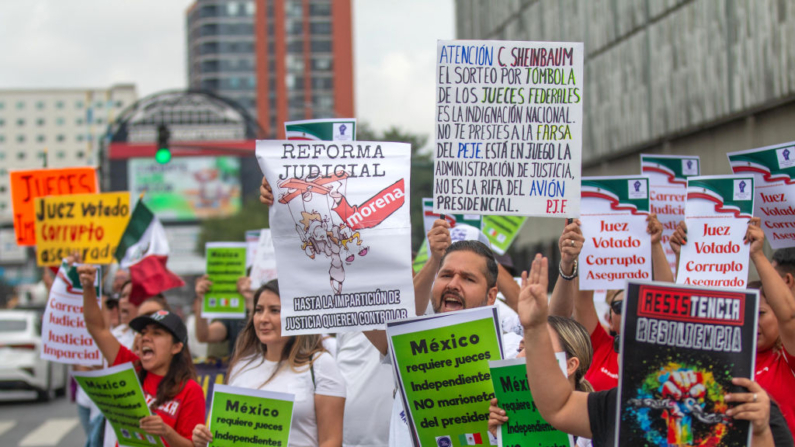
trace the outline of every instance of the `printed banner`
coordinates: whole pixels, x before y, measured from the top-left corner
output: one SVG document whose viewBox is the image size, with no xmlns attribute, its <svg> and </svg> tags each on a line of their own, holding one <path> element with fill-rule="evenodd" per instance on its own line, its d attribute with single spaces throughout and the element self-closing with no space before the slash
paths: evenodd
<svg viewBox="0 0 795 447">
<path fill-rule="evenodd" d="M 249 230 L 245 232 L 245 240 L 247 245 L 246 256 L 246 267 L 247 269 L 253 265 L 254 260 L 256 257 L 256 253 L 260 236 L 260 230 Z"/>
<path fill-rule="evenodd" d="M 356 119 L 351 118 L 349 119 L 316 119 L 285 122 L 285 132 L 287 140 L 324 141 L 356 141 Z"/>
<path fill-rule="evenodd" d="M 733 377 L 754 378 L 758 305 L 758 292 L 754 290 L 729 290 L 676 286 L 671 284 L 629 281 L 623 302 L 620 373 L 619 382 L 619 415 L 616 427 L 617 446 L 706 446 L 750 446 L 749 422 L 730 418 L 725 413 L 730 407 L 723 397 L 730 392 L 746 392 L 730 383 Z"/>
<path fill-rule="evenodd" d="M 406 318 L 415 313 L 411 267 L 410 219 L 409 215 L 410 145 L 402 143 L 356 141 L 349 144 L 329 142 L 302 143 L 285 141 L 257 141 L 257 156 L 262 170 L 273 189 L 275 203 L 270 208 L 270 224 L 276 257 L 282 304 L 282 334 L 289 335 L 381 329 L 386 321 Z"/>
<path fill-rule="evenodd" d="M 499 447 L 529 446 L 548 447 L 574 446 L 573 436 L 557 430 L 545 421 L 537 410 L 528 385 L 527 374 L 527 358 L 517 358 L 490 362 L 491 378 L 499 405 L 505 412 L 509 419 L 507 423 L 502 425 L 497 437 Z M 555 353 L 560 364 L 562 356 L 562 366 L 564 377 L 566 374 L 566 364 L 565 353 Z"/>
<path fill-rule="evenodd" d="M 488 409 L 490 400 L 495 397 L 489 369 L 489 361 L 503 359 L 499 320 L 496 307 L 482 307 L 473 309 L 400 321 L 388 322 L 386 330 L 390 345 L 392 361 L 415 447 L 436 447 L 442 445 L 453 447 L 468 445 L 468 440 L 488 440 Z"/>
<path fill-rule="evenodd" d="M 445 219 L 453 229 L 457 224 L 465 224 L 480 229 L 482 224 L 482 220 L 481 215 L 473 214 L 445 214 Z M 435 220 L 441 219 L 441 214 L 434 213 L 433 208 L 433 198 L 423 198 L 422 201 L 423 206 L 424 228 L 426 236 L 431 229 Z"/>
<path fill-rule="evenodd" d="M 749 176 L 703 176 L 688 179 L 687 199 L 686 206 L 687 242 L 681 249 L 677 283 L 681 284 L 714 287 L 745 288 L 747 284 L 749 261 L 750 245 L 743 242 L 754 207 L 754 178 Z"/>
<path fill-rule="evenodd" d="M 501 255 L 505 254 L 520 231 L 527 219 L 526 217 L 506 216 L 483 216 L 482 230 L 489 240 L 493 251 Z"/>
<path fill-rule="evenodd" d="M 684 221 L 687 183 L 687 177 L 700 176 L 700 160 L 698 156 L 682 156 L 641 154 L 641 174 L 649 177 L 650 205 L 651 212 L 656 213 L 658 219 L 663 226 L 662 243 L 672 271 L 676 271 L 676 255 L 670 247 L 669 242 L 679 222 Z"/>
<path fill-rule="evenodd" d="M 149 434 L 140 428 L 140 420 L 151 414 L 132 363 L 128 363 L 101 370 L 72 373 L 78 383 L 84 391 L 98 407 L 113 429 L 118 440 L 119 446 L 140 447 L 163 447 L 162 438 Z"/>
<path fill-rule="evenodd" d="M 83 262 L 93 264 L 113 264 L 115 251 L 130 218 L 130 196 L 128 192 L 114 192 L 109 193 L 50 196 L 37 198 L 35 208 L 36 248 L 37 264 L 41 266 L 58 266 L 62 260 L 75 251 L 80 252 Z"/>
<path fill-rule="evenodd" d="M 47 304 L 42 321 L 41 338 L 42 342 L 40 355 L 42 359 L 68 364 L 77 364 L 87 366 L 101 366 L 103 362 L 103 357 L 86 327 L 83 315 L 83 290 L 76 268 L 63 260 L 51 287 Z M 97 300 L 101 307 L 101 286 L 99 280 L 101 273 L 99 269 L 94 283 L 97 290 Z"/>
<path fill-rule="evenodd" d="M 247 244 L 243 242 L 211 242 L 206 244 L 207 274 L 212 284 L 209 291 L 205 295 L 202 311 L 202 318 L 246 318 L 245 299 L 237 290 L 237 279 L 246 276 L 246 256 Z"/>
<path fill-rule="evenodd" d="M 441 41 L 437 42 L 436 148 L 434 152 L 434 212 L 523 216 L 579 217 L 583 112 L 583 44 L 565 42 Z"/>
<path fill-rule="evenodd" d="M 648 224 L 649 200 L 648 178 L 641 176 L 616 176 L 614 177 L 587 177 L 582 179 L 582 231 L 585 241 L 578 262 L 581 290 L 616 289 L 623 289 L 626 279 L 652 280 L 651 251 L 651 238 L 647 231 Z"/>
<path fill-rule="evenodd" d="M 225 385 L 216 385 L 212 397 L 209 428 L 213 435 L 213 440 L 208 447 L 230 447 L 235 446 L 252 447 L 265 445 L 288 446 L 295 395 L 291 394 L 242 388 Z"/>
<path fill-rule="evenodd" d="M 760 217 L 762 221 L 761 225 L 767 239 L 773 249 L 795 247 L 795 142 L 790 142 L 781 145 L 773 146 L 727 154 L 734 174 L 753 175 L 755 182 L 755 199 L 754 216 Z"/>
<path fill-rule="evenodd" d="M 12 197 L 13 219 L 17 242 L 18 246 L 36 246 L 35 207 L 35 199 L 39 197 L 75 194 L 88 194 L 97 193 L 99 189 L 95 167 L 77 167 L 75 168 L 45 169 L 10 171 L 10 192 Z M 57 265 L 58 259 L 53 265 Z"/>
<path fill-rule="evenodd" d="M 259 236 L 257 249 L 255 253 L 255 257 L 250 274 L 251 282 L 251 287 L 255 290 L 265 283 L 277 278 L 276 261 L 274 247 L 270 229 L 262 229 Z"/>
</svg>

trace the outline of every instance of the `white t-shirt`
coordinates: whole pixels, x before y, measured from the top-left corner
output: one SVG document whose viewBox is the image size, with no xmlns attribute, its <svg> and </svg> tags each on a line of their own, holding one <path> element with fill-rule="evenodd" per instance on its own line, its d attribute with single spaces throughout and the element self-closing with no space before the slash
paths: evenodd
<svg viewBox="0 0 795 447">
<path fill-rule="evenodd" d="M 111 332 L 121 345 L 131 350 L 134 342 L 135 335 L 135 331 L 126 324 L 120 324 L 112 329 Z"/>
<path fill-rule="evenodd" d="M 338 347 L 336 360 L 339 370 L 347 383 L 347 396 L 345 404 L 343 442 L 344 447 L 382 447 L 388 444 L 389 427 L 393 395 L 393 374 L 390 366 L 381 363 L 380 354 L 362 332 L 345 332 L 337 335 L 336 339 Z"/>
<path fill-rule="evenodd" d="M 284 363 L 278 372 L 267 384 L 262 385 L 274 373 L 277 363 L 258 358 L 249 357 L 241 360 L 230 372 L 230 385 L 245 388 L 290 393 L 295 395 L 289 446 L 293 447 L 314 446 L 319 445 L 314 394 L 346 398 L 345 382 L 330 353 L 324 352 L 315 357 L 313 367 L 305 366 L 298 373 Z M 314 370 L 314 383 L 311 375 Z"/>
</svg>

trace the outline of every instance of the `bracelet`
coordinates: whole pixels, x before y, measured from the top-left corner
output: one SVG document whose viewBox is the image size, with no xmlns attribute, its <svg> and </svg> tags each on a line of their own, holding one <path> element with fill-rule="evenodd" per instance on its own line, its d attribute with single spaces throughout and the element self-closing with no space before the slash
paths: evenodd
<svg viewBox="0 0 795 447">
<path fill-rule="evenodd" d="M 572 273 L 570 276 L 565 274 L 562 269 L 560 262 L 559 264 L 559 275 L 565 280 L 570 281 L 577 277 L 578 275 L 578 262 L 576 259 L 574 262 L 574 268 Z"/>
</svg>

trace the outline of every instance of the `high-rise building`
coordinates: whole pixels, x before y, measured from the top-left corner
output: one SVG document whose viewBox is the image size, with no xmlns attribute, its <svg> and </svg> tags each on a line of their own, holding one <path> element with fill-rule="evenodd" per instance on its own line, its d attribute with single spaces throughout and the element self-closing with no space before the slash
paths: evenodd
<svg viewBox="0 0 795 447">
<path fill-rule="evenodd" d="M 97 166 L 99 162 L 98 153 L 102 139 L 106 136 L 108 125 L 126 108 L 137 100 L 136 87 L 130 84 L 119 84 L 109 88 L 75 89 L 16 89 L 0 90 L 0 223 L 12 222 L 9 170 L 42 168 L 46 148 L 49 167 Z"/>
<path fill-rule="evenodd" d="M 268 137 L 283 136 L 283 121 L 330 117 L 354 117 L 352 23 L 351 0 L 198 0 L 188 10 L 188 60 L 190 87 L 206 89 L 238 102 L 256 117 Z"/>
</svg>

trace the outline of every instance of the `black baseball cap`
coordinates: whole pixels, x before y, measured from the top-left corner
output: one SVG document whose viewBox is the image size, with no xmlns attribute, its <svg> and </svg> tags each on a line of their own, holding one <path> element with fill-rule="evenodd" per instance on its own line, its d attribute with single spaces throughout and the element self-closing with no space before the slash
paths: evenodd
<svg viewBox="0 0 795 447">
<path fill-rule="evenodd" d="M 165 310 L 161 310 L 151 314 L 137 317 L 130 321 L 129 326 L 136 331 L 140 333 L 143 328 L 150 324 L 160 325 L 166 329 L 182 343 L 187 343 L 187 329 L 180 317 L 175 314 Z"/>
</svg>

